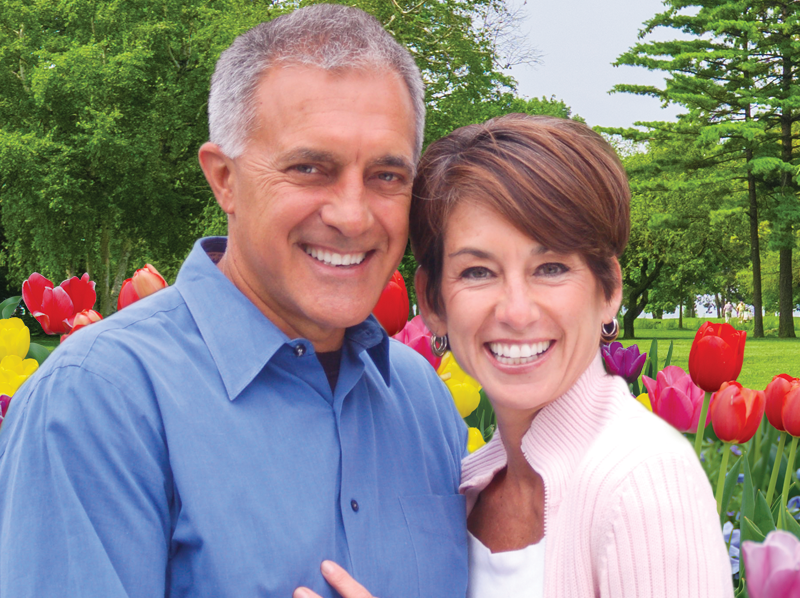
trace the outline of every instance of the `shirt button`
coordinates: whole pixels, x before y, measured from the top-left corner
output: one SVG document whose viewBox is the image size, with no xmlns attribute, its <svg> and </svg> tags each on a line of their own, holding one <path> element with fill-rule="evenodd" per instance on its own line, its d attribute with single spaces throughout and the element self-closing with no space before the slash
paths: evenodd
<svg viewBox="0 0 800 598">
<path fill-rule="evenodd" d="M 306 348 L 304 344 L 299 344 L 294 347 L 294 353 L 296 357 L 302 357 L 306 352 Z"/>
<path fill-rule="evenodd" d="M 359 506 L 356 500 L 352 499 L 354 500 L 351 500 L 351 507 L 354 512 L 358 512 L 359 508 Z"/>
</svg>

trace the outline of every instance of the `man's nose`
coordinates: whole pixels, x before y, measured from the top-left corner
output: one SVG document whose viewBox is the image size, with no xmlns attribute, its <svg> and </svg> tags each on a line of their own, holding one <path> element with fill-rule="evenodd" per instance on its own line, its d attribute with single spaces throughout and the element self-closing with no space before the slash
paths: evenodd
<svg viewBox="0 0 800 598">
<path fill-rule="evenodd" d="M 503 288 L 503 292 L 496 306 L 495 316 L 499 322 L 508 326 L 514 330 L 521 331 L 539 319 L 540 311 L 532 290 L 523 280 L 512 280 L 506 282 Z"/>
<path fill-rule="evenodd" d="M 374 217 L 363 175 L 359 172 L 343 173 L 332 190 L 329 199 L 322 208 L 321 217 L 325 224 L 336 229 L 345 237 L 356 237 L 367 231 L 374 224 Z"/>
</svg>

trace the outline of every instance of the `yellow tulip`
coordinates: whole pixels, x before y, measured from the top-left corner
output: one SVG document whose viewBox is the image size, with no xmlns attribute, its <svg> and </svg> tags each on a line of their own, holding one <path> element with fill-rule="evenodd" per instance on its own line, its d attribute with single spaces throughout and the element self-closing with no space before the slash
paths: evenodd
<svg viewBox="0 0 800 598">
<path fill-rule="evenodd" d="M 25 358 L 29 350 L 30 344 L 30 331 L 24 324 L 20 318 L 13 317 L 6 319 L 0 319 L 0 359 L 8 355 L 15 355 L 21 358 Z"/>
<path fill-rule="evenodd" d="M 471 426 L 468 430 L 468 441 L 467 446 L 469 453 L 472 453 L 486 444 L 486 443 L 479 429 Z"/>
<path fill-rule="evenodd" d="M 645 392 L 636 397 L 636 401 L 637 400 L 645 406 L 648 410 L 652 412 L 653 410 L 649 399 L 649 395 Z"/>
<path fill-rule="evenodd" d="M 0 362 L 0 394 L 12 396 L 21 385 L 38 367 L 38 362 L 34 359 L 23 359 L 16 355 L 6 355 Z"/>
<path fill-rule="evenodd" d="M 478 406 L 480 401 L 480 394 L 481 385 L 462 370 L 450 352 L 447 352 L 444 357 L 437 371 L 440 377 L 446 384 L 452 395 L 457 408 L 462 418 L 469 416 Z"/>
</svg>

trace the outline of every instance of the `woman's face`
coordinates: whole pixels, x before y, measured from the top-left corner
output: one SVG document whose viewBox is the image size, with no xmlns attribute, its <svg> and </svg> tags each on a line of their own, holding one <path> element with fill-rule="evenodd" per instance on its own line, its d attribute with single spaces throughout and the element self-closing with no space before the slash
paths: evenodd
<svg viewBox="0 0 800 598">
<path fill-rule="evenodd" d="M 446 226 L 442 285 L 443 315 L 425 314 L 437 335 L 447 332 L 452 350 L 459 364 L 482 384 L 496 409 L 525 411 L 532 414 L 567 391 L 594 359 L 598 351 L 602 323 L 611 321 L 619 308 L 619 292 L 608 302 L 600 285 L 582 257 L 575 253 L 565 254 L 553 252 L 522 233 L 496 212 L 468 201 L 455 208 Z"/>
</svg>

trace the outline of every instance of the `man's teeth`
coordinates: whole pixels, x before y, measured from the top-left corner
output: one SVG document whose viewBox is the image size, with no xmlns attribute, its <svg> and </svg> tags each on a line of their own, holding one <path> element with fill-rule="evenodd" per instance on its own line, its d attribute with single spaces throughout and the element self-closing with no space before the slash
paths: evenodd
<svg viewBox="0 0 800 598">
<path fill-rule="evenodd" d="M 366 253 L 342 254 L 323 250 L 311 247 L 307 247 L 304 251 L 312 257 L 328 265 L 339 266 L 347 266 L 360 264 L 365 259 Z"/>
<path fill-rule="evenodd" d="M 550 347 L 550 341 L 542 341 L 542 342 L 527 344 L 515 344 L 489 343 L 489 348 L 497 360 L 501 363 L 509 365 L 516 365 L 531 362 L 538 358 L 544 352 Z"/>
</svg>

